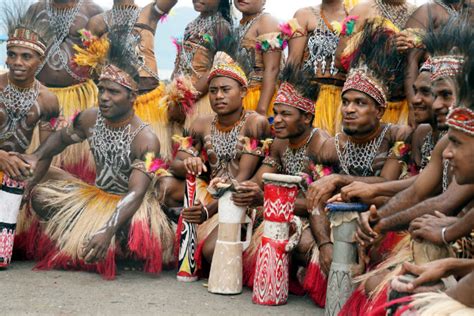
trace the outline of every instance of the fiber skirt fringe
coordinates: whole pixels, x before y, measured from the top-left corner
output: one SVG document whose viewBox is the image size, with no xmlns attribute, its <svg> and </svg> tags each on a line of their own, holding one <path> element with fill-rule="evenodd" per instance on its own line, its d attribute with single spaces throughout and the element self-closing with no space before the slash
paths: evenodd
<svg viewBox="0 0 474 316">
<path fill-rule="evenodd" d="M 408 121 L 409 111 L 409 106 L 407 100 L 405 100 L 394 102 L 387 102 L 387 104 L 384 115 L 383 114 L 382 121 L 385 123 L 389 123 L 401 125 L 407 125 Z"/>
<path fill-rule="evenodd" d="M 319 95 L 317 100 L 315 103 L 315 116 L 313 126 L 319 128 L 326 130 L 333 137 L 340 128 L 340 124 L 342 120 L 342 116 L 340 113 L 341 99 L 341 95 L 342 87 L 337 86 L 333 85 L 326 85 L 321 85 Z"/>
<path fill-rule="evenodd" d="M 247 94 L 243 100 L 243 106 L 245 110 L 252 111 L 256 111 L 258 103 L 260 99 L 262 86 L 260 85 L 256 85 L 248 88 Z M 273 107 L 277 92 L 276 89 L 274 94 L 267 110 L 267 117 L 273 117 L 274 115 L 273 111 Z"/>
<path fill-rule="evenodd" d="M 143 121 L 149 124 L 157 136 L 160 142 L 160 155 L 165 159 L 170 159 L 172 155 L 172 145 L 171 138 L 174 133 L 173 128 L 173 124 L 169 124 L 168 117 L 168 109 L 167 98 L 164 98 L 164 93 L 165 85 L 162 83 L 153 90 L 137 97 L 134 104 L 134 109 L 137 116 Z"/>
<path fill-rule="evenodd" d="M 463 316 L 474 315 L 474 308 L 470 308 L 448 296 L 446 293 L 428 293 L 423 293 L 412 295 L 413 301 L 408 305 L 417 311 L 416 315 L 423 316 L 429 316 L 433 315 L 444 316 Z M 397 311 L 397 315 L 402 315 L 404 314 Z"/>
<path fill-rule="evenodd" d="M 148 273 L 159 274 L 164 266 L 174 266 L 175 262 L 173 255 L 174 233 L 172 226 L 163 212 L 153 191 L 148 191 L 140 207 L 132 218 L 128 227 L 119 231 L 113 239 L 110 246 L 105 260 L 92 264 L 85 263 L 81 253 L 85 240 L 105 225 L 112 215 L 121 196 L 107 193 L 97 188 L 78 181 L 49 181 L 38 186 L 36 191 L 41 203 L 56 211 L 52 217 L 44 223 L 44 233 L 38 241 L 37 249 L 41 257 L 35 268 L 40 269 L 49 269 L 56 268 L 70 270 L 81 270 L 98 272 L 106 279 L 114 279 L 116 272 L 116 259 L 134 260 L 143 263 L 143 270 Z"/>
</svg>

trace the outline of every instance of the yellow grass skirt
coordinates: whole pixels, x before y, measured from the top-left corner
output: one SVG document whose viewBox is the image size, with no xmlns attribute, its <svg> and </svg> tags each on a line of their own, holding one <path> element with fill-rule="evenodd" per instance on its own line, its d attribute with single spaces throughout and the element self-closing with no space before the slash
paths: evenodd
<svg viewBox="0 0 474 316">
<path fill-rule="evenodd" d="M 153 91 L 138 96 L 134 104 L 134 109 L 137 116 L 143 121 L 149 124 L 157 136 L 160 142 L 160 153 L 163 158 L 170 159 L 172 154 L 172 143 L 171 138 L 174 133 L 173 130 L 173 124 L 169 124 L 168 117 L 168 108 L 167 99 L 164 94 L 165 84 L 161 82 Z"/>
<path fill-rule="evenodd" d="M 321 85 L 319 95 L 317 100 L 315 103 L 315 116 L 313 126 L 319 128 L 326 130 L 331 136 L 334 136 L 338 129 L 340 125 L 341 119 L 342 117 L 340 113 L 341 99 L 341 95 L 342 87 L 337 86 L 333 85 L 325 85 Z"/>
<path fill-rule="evenodd" d="M 132 218 L 126 229 L 121 229 L 115 236 L 110 245 L 106 259 L 100 262 L 92 264 L 85 263 L 82 254 L 84 242 L 105 225 L 115 211 L 116 207 L 122 196 L 108 193 L 98 188 L 79 181 L 61 181 L 57 180 L 38 185 L 36 192 L 42 204 L 57 211 L 52 217 L 44 223 L 44 234 L 39 242 L 39 252 L 45 255 L 37 265 L 38 269 L 60 268 L 70 270 L 82 270 L 99 272 L 106 279 L 113 279 L 115 275 L 115 260 L 116 254 L 126 259 L 132 259 L 142 262 L 144 271 L 156 274 L 161 273 L 162 265 L 169 266 L 174 265 L 173 249 L 174 243 L 174 231 L 172 225 L 165 215 L 153 190 L 148 191 L 141 205 Z"/>
<path fill-rule="evenodd" d="M 407 125 L 408 121 L 409 111 L 409 106 L 407 100 L 405 100 L 394 102 L 387 102 L 387 106 L 383 115 L 382 120 L 385 123 L 391 123 L 401 125 Z"/>
<path fill-rule="evenodd" d="M 262 86 L 260 85 L 256 85 L 248 88 L 247 94 L 243 100 L 243 106 L 245 110 L 252 111 L 256 111 L 261 94 L 261 90 Z M 267 110 L 267 117 L 273 117 L 274 115 L 273 111 L 273 107 L 277 92 L 275 88 L 275 92 L 273 96 L 269 106 Z"/>
</svg>

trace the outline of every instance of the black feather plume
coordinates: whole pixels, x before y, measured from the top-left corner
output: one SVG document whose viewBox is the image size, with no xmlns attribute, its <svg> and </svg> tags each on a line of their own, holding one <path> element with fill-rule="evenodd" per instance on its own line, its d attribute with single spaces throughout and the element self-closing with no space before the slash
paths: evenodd
<svg viewBox="0 0 474 316">
<path fill-rule="evenodd" d="M 287 82 L 291 84 L 298 92 L 303 97 L 311 100 L 316 101 L 318 97 L 320 88 L 318 84 L 311 83 L 311 79 L 312 75 L 309 71 L 304 71 L 290 63 L 288 63 L 282 70 L 280 76 L 281 82 Z"/>
</svg>

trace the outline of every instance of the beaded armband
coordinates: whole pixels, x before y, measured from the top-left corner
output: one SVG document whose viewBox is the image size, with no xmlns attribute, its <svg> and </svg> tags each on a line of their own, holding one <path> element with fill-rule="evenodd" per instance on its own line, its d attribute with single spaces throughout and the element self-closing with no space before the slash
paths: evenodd
<svg viewBox="0 0 474 316">
<path fill-rule="evenodd" d="M 145 156 L 145 161 L 137 159 L 132 163 L 131 167 L 144 173 L 150 178 L 165 176 L 169 176 L 171 175 L 168 171 L 168 165 L 164 161 L 159 158 L 155 157 L 154 153 L 147 153 Z"/>
<path fill-rule="evenodd" d="M 280 29 L 282 36 L 285 40 L 290 40 L 290 39 L 302 37 L 307 35 L 307 33 L 305 29 L 298 23 L 297 19 L 294 18 L 285 23 L 280 24 Z"/>
<path fill-rule="evenodd" d="M 193 140 L 191 136 L 183 137 L 179 135 L 174 135 L 172 138 L 173 142 L 178 145 L 178 149 L 176 150 L 187 153 L 195 157 L 199 156 L 199 152 L 193 147 Z"/>
<path fill-rule="evenodd" d="M 260 157 L 265 157 L 269 155 L 270 151 L 270 146 L 273 140 L 272 139 L 268 139 L 261 141 L 257 139 L 247 137 L 243 136 L 239 136 L 239 141 L 242 145 L 242 154 L 248 154 Z"/>
<path fill-rule="evenodd" d="M 48 121 L 40 121 L 39 126 L 39 130 L 43 131 L 47 131 L 52 132 L 56 130 L 58 126 L 58 119 L 57 117 L 53 117 Z"/>
<path fill-rule="evenodd" d="M 391 150 L 389 156 L 389 158 L 397 159 L 401 165 L 402 166 L 402 170 L 401 174 L 399 178 L 401 179 L 406 178 L 409 174 L 409 166 L 408 166 L 411 160 L 411 146 L 402 141 L 397 141 L 394 145 Z"/>
<path fill-rule="evenodd" d="M 280 163 L 277 162 L 274 158 L 270 156 L 266 156 L 263 161 L 262 164 L 269 166 L 276 169 L 278 172 L 282 172 L 282 168 L 283 169 Z"/>
<path fill-rule="evenodd" d="M 273 33 L 269 33 L 258 36 L 256 40 L 256 50 L 265 53 L 267 52 L 280 51 L 286 48 L 287 44 L 287 41 L 282 34 L 283 33 L 277 32 L 271 32 Z"/>
<path fill-rule="evenodd" d="M 318 180 L 323 177 L 331 174 L 335 172 L 334 171 L 332 167 L 321 164 L 317 164 L 311 163 L 310 166 L 310 168 L 312 175 L 314 181 Z"/>
</svg>

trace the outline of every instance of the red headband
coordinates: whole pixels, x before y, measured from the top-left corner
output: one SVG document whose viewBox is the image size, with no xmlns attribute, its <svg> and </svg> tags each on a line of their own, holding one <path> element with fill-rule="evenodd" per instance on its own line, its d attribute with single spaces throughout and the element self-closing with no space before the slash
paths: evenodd
<svg viewBox="0 0 474 316">
<path fill-rule="evenodd" d="M 366 69 L 357 68 L 351 70 L 345 82 L 342 90 L 342 94 L 349 90 L 356 90 L 364 93 L 368 95 L 374 99 L 381 107 L 386 107 L 386 98 L 384 90 L 382 85 L 375 80 L 369 76 Z"/>
<path fill-rule="evenodd" d="M 440 78 L 451 77 L 455 77 L 461 71 L 464 60 L 464 56 L 450 55 L 445 56 L 435 57 L 431 58 L 432 71 L 430 80 L 434 81 Z"/>
<path fill-rule="evenodd" d="M 283 82 L 280 86 L 274 104 L 281 104 L 286 105 L 297 108 L 303 111 L 308 113 L 315 114 L 314 102 L 311 100 L 300 95 L 295 88 L 291 84 L 287 82 Z"/>
<path fill-rule="evenodd" d="M 130 75 L 123 71 L 119 68 L 111 64 L 109 64 L 103 68 L 102 72 L 99 78 L 100 82 L 102 80 L 108 80 L 112 81 L 129 89 L 133 91 L 137 91 L 138 89 L 138 85 L 136 82 Z"/>
<path fill-rule="evenodd" d="M 450 127 L 465 133 L 469 134 L 470 136 L 474 136 L 474 111 L 467 108 L 459 107 L 452 110 L 449 114 L 447 118 L 447 123 Z"/>
</svg>

